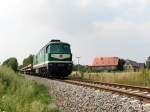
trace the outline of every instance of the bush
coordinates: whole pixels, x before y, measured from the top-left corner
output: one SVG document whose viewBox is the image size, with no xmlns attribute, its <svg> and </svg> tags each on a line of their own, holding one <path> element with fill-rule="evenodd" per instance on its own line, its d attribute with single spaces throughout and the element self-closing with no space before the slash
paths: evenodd
<svg viewBox="0 0 150 112">
<path fill-rule="evenodd" d="M 48 105 L 51 100 L 51 98 L 48 94 L 48 91 L 46 87 L 42 85 L 37 84 L 36 82 L 25 79 L 24 77 L 19 74 L 17 74 L 12 70 L 8 68 L 4 67 L 0 67 L 0 112 L 52 112 L 48 110 Z"/>
<path fill-rule="evenodd" d="M 16 58 L 11 58 L 7 59 L 6 61 L 4 61 L 2 65 L 5 66 L 12 68 L 14 71 L 17 71 L 18 67 L 18 63 Z"/>
</svg>

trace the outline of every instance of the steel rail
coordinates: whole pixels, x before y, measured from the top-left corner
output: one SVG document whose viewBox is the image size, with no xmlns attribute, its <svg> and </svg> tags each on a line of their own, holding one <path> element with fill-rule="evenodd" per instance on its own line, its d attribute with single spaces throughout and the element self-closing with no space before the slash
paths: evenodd
<svg viewBox="0 0 150 112">
<path fill-rule="evenodd" d="M 114 83 L 108 83 L 95 81 L 81 80 L 73 80 L 75 81 L 79 81 L 83 82 L 96 84 L 105 85 L 107 86 L 108 84 L 108 86 L 117 87 L 128 89 L 141 90 L 139 91 L 148 92 L 150 93 L 150 88 L 149 87 L 135 86 L 122 84 Z"/>
<path fill-rule="evenodd" d="M 150 102 L 150 96 L 147 95 L 148 94 L 150 95 L 150 88 L 141 87 L 137 86 L 125 85 L 113 83 L 112 85 L 112 83 L 108 84 L 110 83 L 95 82 L 89 81 L 73 80 L 66 80 L 62 81 L 64 82 L 76 85 L 87 87 L 92 88 L 98 90 L 102 89 L 101 90 L 109 91 L 120 94 L 125 95 L 129 97 L 132 97 L 137 98 L 141 101 L 145 101 Z M 133 92 L 136 90 L 140 90 L 137 94 L 137 92 Z M 131 89 L 132 91 L 128 92 L 130 91 L 127 91 L 127 89 Z M 145 93 L 143 92 L 149 92 L 145 94 L 141 94 L 142 93 Z M 115 88 L 118 87 L 121 86 L 121 88 Z M 122 88 L 126 88 L 126 90 L 124 89 Z M 111 86 L 114 85 L 113 87 Z M 139 92 L 140 92 L 140 95 L 139 93 Z"/>
</svg>

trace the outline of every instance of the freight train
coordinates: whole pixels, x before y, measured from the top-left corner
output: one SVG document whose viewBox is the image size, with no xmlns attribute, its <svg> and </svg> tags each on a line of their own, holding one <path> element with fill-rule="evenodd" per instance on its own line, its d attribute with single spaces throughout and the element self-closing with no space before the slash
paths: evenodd
<svg viewBox="0 0 150 112">
<path fill-rule="evenodd" d="M 59 40 L 52 40 L 47 44 L 35 55 L 34 54 L 33 60 L 33 64 L 29 65 L 21 70 L 22 71 L 27 74 L 43 76 L 49 77 L 62 78 L 67 77 L 72 71 L 73 64 L 72 60 L 72 56 L 70 44 L 68 43 L 63 42 Z"/>
</svg>

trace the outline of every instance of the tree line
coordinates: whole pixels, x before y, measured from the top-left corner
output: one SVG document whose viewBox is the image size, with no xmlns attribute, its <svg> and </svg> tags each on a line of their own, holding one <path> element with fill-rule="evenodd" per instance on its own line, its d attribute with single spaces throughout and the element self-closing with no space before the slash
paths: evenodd
<svg viewBox="0 0 150 112">
<path fill-rule="evenodd" d="M 27 57 L 23 59 L 23 61 L 22 65 L 19 66 L 17 58 L 13 57 L 6 59 L 2 64 L 3 66 L 7 66 L 11 68 L 15 71 L 17 71 L 22 68 L 28 66 L 29 64 L 33 64 L 33 56 L 35 55 L 30 54 L 32 55 L 30 55 Z M 90 72 L 91 70 L 92 69 L 88 66 L 82 65 L 74 65 L 73 68 L 74 71 L 77 71 L 78 69 L 79 68 L 81 72 Z M 123 66 L 125 62 L 125 60 L 121 59 L 119 59 L 119 62 L 117 67 L 117 71 L 123 71 Z M 150 69 L 150 55 L 147 59 L 145 65 L 146 63 L 146 68 Z"/>
<path fill-rule="evenodd" d="M 23 68 L 24 67 L 30 65 L 28 64 L 33 64 L 33 55 L 30 55 L 26 58 L 24 58 L 23 63 L 24 64 L 20 65 L 19 66 L 17 58 L 13 57 L 11 57 L 5 60 L 2 64 L 2 66 L 6 66 L 12 69 L 16 72 L 20 70 L 19 69 Z"/>
<path fill-rule="evenodd" d="M 88 66 L 80 65 L 74 65 L 73 68 L 74 71 L 78 71 L 79 70 L 81 72 L 101 72 L 104 70 L 92 70 L 92 68 L 87 65 Z M 124 67 L 125 61 L 124 59 L 119 59 L 118 65 L 116 70 L 113 71 L 119 71 L 117 72 L 121 71 L 124 71 Z M 149 56 L 146 61 L 145 65 L 145 69 L 146 68 L 150 69 L 150 56 Z"/>
</svg>

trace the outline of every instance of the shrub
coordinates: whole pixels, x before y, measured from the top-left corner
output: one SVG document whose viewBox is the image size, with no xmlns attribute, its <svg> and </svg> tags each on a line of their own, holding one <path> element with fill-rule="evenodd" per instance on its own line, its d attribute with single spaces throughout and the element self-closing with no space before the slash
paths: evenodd
<svg viewBox="0 0 150 112">
<path fill-rule="evenodd" d="M 17 71 L 18 67 L 18 63 L 16 58 L 11 58 L 7 59 L 6 61 L 4 61 L 2 65 L 5 66 L 12 68 L 14 71 Z"/>
<path fill-rule="evenodd" d="M 48 105 L 51 100 L 51 98 L 48 94 L 48 91 L 46 87 L 35 82 L 24 78 L 24 77 L 19 74 L 15 73 L 14 71 L 9 68 L 4 67 L 0 67 L 0 112 L 50 112 L 52 111 L 48 110 Z"/>
</svg>

